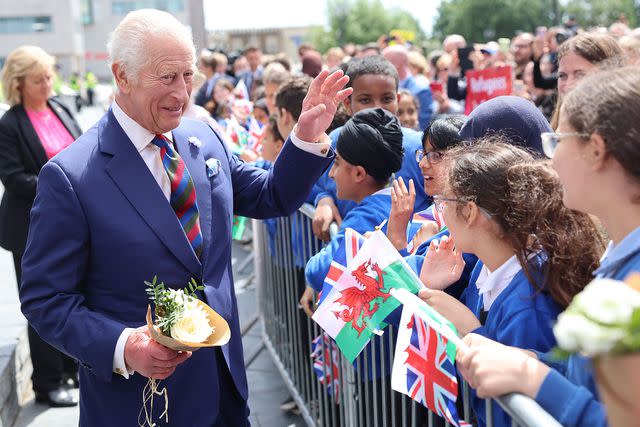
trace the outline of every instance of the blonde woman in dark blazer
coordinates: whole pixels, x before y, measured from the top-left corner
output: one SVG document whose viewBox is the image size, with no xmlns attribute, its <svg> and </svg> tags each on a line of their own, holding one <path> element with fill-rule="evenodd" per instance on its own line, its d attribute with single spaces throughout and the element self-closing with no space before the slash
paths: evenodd
<svg viewBox="0 0 640 427">
<path fill-rule="evenodd" d="M 82 133 L 78 124 L 66 106 L 52 97 L 52 87 L 54 76 L 54 58 L 37 46 L 23 46 L 10 53 L 2 70 L 2 81 L 6 100 L 12 107 L 0 120 L 0 179 L 4 187 L 4 192 L 0 206 L 0 246 L 13 253 L 18 287 L 21 280 L 21 261 L 25 248 L 29 225 L 29 213 L 35 197 L 39 171 L 43 165 L 52 157 L 72 143 Z M 77 385 L 77 363 L 42 340 L 34 329 L 29 326 L 29 341 L 33 366 L 32 380 L 37 402 L 45 402 L 52 406 L 77 406 L 78 400 L 68 389 Z"/>
</svg>

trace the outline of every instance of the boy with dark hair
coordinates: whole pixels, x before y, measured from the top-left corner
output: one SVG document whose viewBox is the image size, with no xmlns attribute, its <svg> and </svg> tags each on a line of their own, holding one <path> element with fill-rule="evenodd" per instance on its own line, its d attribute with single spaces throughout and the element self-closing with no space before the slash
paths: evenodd
<svg viewBox="0 0 640 427">
<path fill-rule="evenodd" d="M 353 88 L 353 93 L 343 102 L 348 114 L 352 115 L 364 109 L 376 107 L 382 108 L 396 116 L 398 109 L 398 74 L 395 67 L 382 56 L 377 55 L 355 59 L 350 62 L 346 73 L 350 79 L 348 85 Z M 342 200 L 337 196 L 335 184 L 326 171 L 314 186 L 316 211 L 313 221 L 313 231 L 315 235 L 325 241 L 329 240 L 329 226 L 333 220 L 339 221 L 356 205 L 350 201 Z M 415 212 L 425 209 L 431 204 L 429 198 L 424 191 L 424 180 L 418 164 L 415 159 L 415 151 L 422 148 L 421 139 L 421 133 L 407 128 L 402 128 L 404 153 L 402 165 L 396 176 L 403 178 L 407 184 L 411 178 L 416 186 Z M 334 148 L 342 128 L 337 128 L 330 135 Z"/>
<path fill-rule="evenodd" d="M 286 138 L 290 134 L 298 120 L 302 107 L 302 102 L 308 91 L 311 80 L 308 76 L 292 77 L 284 83 L 278 90 L 275 97 L 276 117 L 278 130 L 282 136 Z"/>
</svg>

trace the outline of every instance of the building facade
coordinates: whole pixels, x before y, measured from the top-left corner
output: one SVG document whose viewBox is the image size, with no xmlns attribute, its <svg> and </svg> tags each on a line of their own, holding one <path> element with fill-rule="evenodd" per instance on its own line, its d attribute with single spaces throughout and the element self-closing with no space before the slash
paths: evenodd
<svg viewBox="0 0 640 427">
<path fill-rule="evenodd" d="M 181 22 L 190 27 L 197 46 L 204 46 L 206 42 L 206 34 L 204 26 L 203 0 L 28 0 L 10 1 L 0 1 L 0 66 L 9 52 L 21 45 L 30 44 L 39 46 L 57 58 L 63 78 L 67 78 L 74 72 L 92 71 L 100 80 L 107 80 L 111 78 L 106 47 L 108 35 L 129 11 L 145 8 L 153 8 L 167 11 L 173 15 Z"/>
</svg>

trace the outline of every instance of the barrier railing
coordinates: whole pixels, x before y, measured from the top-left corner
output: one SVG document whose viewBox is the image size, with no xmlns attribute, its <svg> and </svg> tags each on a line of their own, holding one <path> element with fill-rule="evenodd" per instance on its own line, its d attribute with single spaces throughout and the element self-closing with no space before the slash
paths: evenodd
<svg viewBox="0 0 640 427">
<path fill-rule="evenodd" d="M 258 303 L 263 326 L 264 343 L 308 426 L 336 427 L 341 426 L 391 427 L 450 426 L 444 420 L 409 398 L 391 389 L 390 378 L 397 329 L 392 325 L 386 328 L 383 336 L 374 338 L 357 361 L 360 365 L 357 369 L 343 357 L 338 350 L 321 338 L 314 349 L 311 341 L 322 333 L 318 325 L 305 315 L 298 302 L 305 288 L 304 269 L 307 260 L 322 248 L 323 243 L 312 234 L 311 221 L 314 210 L 310 205 L 305 205 L 290 217 L 253 222 L 255 271 L 257 282 Z M 495 400 L 511 416 L 513 426 L 538 427 L 553 427 L 561 425 L 531 399 L 520 394 L 509 394 Z M 463 382 L 458 411 L 464 419 L 474 424 L 468 385 Z M 315 365 L 325 379 L 321 383 L 314 369 L 311 355 L 314 350 L 321 353 L 325 361 L 334 360 L 334 364 L 327 363 Z M 486 400 L 487 425 L 492 426 L 492 400 Z M 334 223 L 330 231 L 334 236 L 338 229 Z"/>
</svg>

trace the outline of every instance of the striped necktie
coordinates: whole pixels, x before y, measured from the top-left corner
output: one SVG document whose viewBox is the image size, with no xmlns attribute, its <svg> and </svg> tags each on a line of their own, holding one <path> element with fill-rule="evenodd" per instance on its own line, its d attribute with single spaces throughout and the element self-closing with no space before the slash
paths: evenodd
<svg viewBox="0 0 640 427">
<path fill-rule="evenodd" d="M 173 145 L 167 138 L 162 135 L 156 135 L 152 143 L 160 148 L 161 159 L 170 181 L 171 187 L 170 203 L 197 257 L 200 258 L 203 246 L 203 240 L 199 220 L 199 215 L 196 197 L 196 192 L 193 181 L 183 160 L 178 153 L 174 150 Z"/>
</svg>

